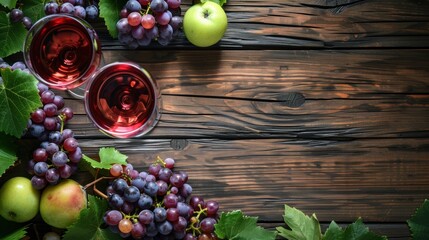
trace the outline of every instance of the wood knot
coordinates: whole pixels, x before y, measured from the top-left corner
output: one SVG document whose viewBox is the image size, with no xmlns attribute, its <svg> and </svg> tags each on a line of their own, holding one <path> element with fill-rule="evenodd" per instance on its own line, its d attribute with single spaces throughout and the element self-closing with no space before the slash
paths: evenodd
<svg viewBox="0 0 429 240">
<path fill-rule="evenodd" d="M 170 143 L 170 146 L 175 150 L 183 150 L 188 144 L 188 140 L 184 139 L 172 139 Z"/>
<path fill-rule="evenodd" d="M 303 94 L 298 92 L 290 92 L 282 95 L 281 95 L 279 100 L 283 102 L 283 104 L 287 106 L 292 108 L 296 108 L 299 107 L 305 103 L 305 98 Z"/>
</svg>

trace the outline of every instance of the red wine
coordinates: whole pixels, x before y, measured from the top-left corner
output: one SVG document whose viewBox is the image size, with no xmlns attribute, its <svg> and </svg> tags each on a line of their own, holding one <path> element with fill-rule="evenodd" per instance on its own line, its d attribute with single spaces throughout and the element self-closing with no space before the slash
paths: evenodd
<svg viewBox="0 0 429 240">
<path fill-rule="evenodd" d="M 156 84 L 149 73 L 145 70 L 136 65 L 128 63 L 112 63 L 102 68 L 90 81 L 87 86 L 85 94 L 85 107 L 88 115 L 93 122 L 98 127 L 104 132 L 115 137 L 124 138 L 132 137 L 141 135 L 151 130 L 158 120 L 160 116 L 159 108 L 160 100 L 160 96 Z"/>
<path fill-rule="evenodd" d="M 24 49 L 24 56 L 28 66 L 39 79 L 53 88 L 60 89 L 71 89 L 81 85 L 97 68 L 100 62 L 101 52 L 99 41 L 96 33 L 89 24 L 83 21 L 67 15 L 49 15 L 35 24 L 27 36 L 26 43 Z"/>
</svg>

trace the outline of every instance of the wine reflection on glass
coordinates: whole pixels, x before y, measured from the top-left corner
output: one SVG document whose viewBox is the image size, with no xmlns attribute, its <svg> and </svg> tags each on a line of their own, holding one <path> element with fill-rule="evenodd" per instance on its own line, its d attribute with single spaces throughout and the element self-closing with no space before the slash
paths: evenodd
<svg viewBox="0 0 429 240">
<path fill-rule="evenodd" d="M 120 62 L 116 62 L 107 65 L 98 70 L 88 82 L 85 92 L 85 109 L 89 118 L 100 130 L 110 136 L 121 138 L 126 138 L 142 136 L 150 131 L 157 123 L 161 114 L 160 110 L 161 98 L 159 90 L 155 81 L 149 73 L 145 69 L 134 63 Z"/>
<path fill-rule="evenodd" d="M 25 40 L 23 49 L 25 62 L 30 71 L 34 74 L 37 79 L 52 88 L 62 90 L 72 90 L 82 85 L 97 69 L 100 63 L 101 57 L 101 49 L 98 37 L 95 31 L 90 24 L 83 20 L 70 15 L 62 14 L 53 14 L 42 18 L 35 23 L 29 31 Z"/>
</svg>

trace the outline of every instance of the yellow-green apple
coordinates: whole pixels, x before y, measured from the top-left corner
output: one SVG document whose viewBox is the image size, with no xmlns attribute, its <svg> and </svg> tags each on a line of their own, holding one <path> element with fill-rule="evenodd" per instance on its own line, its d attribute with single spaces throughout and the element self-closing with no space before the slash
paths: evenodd
<svg viewBox="0 0 429 240">
<path fill-rule="evenodd" d="M 67 227 L 77 220 L 82 209 L 87 208 L 87 201 L 86 192 L 79 183 L 71 179 L 65 179 L 56 185 L 51 185 L 45 188 L 42 193 L 40 203 L 40 213 L 43 220 L 50 225 L 57 228 L 65 228 Z"/>
<path fill-rule="evenodd" d="M 34 188 L 31 183 L 30 179 L 23 177 L 13 177 L 4 183 L 0 190 L 0 215 L 7 220 L 22 223 L 30 220 L 36 216 L 39 210 L 40 192 Z"/>
<path fill-rule="evenodd" d="M 210 1 L 205 2 L 196 4 L 190 7 L 186 12 L 183 19 L 183 28 L 186 38 L 193 44 L 199 47 L 207 47 L 213 45 L 219 41 L 224 35 L 226 31 L 227 27 L 227 16 L 225 12 L 222 7 L 218 4 L 214 2 Z"/>
</svg>

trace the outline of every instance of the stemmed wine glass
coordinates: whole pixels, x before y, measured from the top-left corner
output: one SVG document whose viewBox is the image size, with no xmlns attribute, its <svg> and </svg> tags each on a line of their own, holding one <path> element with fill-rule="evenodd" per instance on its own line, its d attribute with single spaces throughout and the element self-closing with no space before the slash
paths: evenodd
<svg viewBox="0 0 429 240">
<path fill-rule="evenodd" d="M 104 133 L 110 136 L 120 138 L 138 137 L 150 131 L 157 123 L 160 117 L 160 109 L 161 99 L 159 90 L 153 77 L 143 68 L 134 63 L 122 62 L 111 63 L 99 69 L 102 54 L 97 34 L 90 24 L 83 20 L 70 15 L 62 14 L 53 14 L 42 18 L 34 24 L 28 33 L 24 43 L 24 60 L 29 69 L 37 79 L 52 88 L 60 90 L 66 90 L 75 97 L 84 99 L 85 109 L 90 120 Z M 84 94 L 76 93 L 80 86 L 84 88 Z"/>
<path fill-rule="evenodd" d="M 125 62 L 115 62 L 105 66 L 95 73 L 88 83 L 85 92 L 85 109 L 89 117 L 98 128 L 103 132 L 113 137 L 122 138 L 136 137 L 147 133 L 156 125 L 161 115 L 160 110 L 161 99 L 159 90 L 156 83 L 148 71 L 136 64 Z"/>
<path fill-rule="evenodd" d="M 52 88 L 62 90 L 71 90 L 80 86 L 96 71 L 100 63 L 101 57 L 101 48 L 97 34 L 90 24 L 83 20 L 73 16 L 65 14 L 54 14 L 43 17 L 34 24 L 29 31 L 25 40 L 23 50 L 24 56 L 24 60 L 27 66 L 37 79 Z"/>
</svg>

